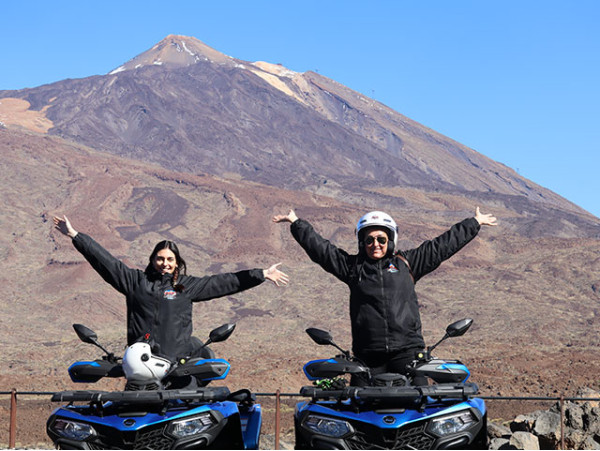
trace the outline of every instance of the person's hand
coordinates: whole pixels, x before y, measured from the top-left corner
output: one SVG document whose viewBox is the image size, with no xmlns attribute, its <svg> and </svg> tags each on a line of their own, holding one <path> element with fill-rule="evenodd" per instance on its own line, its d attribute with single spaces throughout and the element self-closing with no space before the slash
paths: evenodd
<svg viewBox="0 0 600 451">
<path fill-rule="evenodd" d="M 272 221 L 276 223 L 285 222 L 287 222 L 285 221 L 292 223 L 299 219 L 298 218 L 293 209 L 290 209 L 287 215 L 277 215 L 273 216 Z"/>
<path fill-rule="evenodd" d="M 277 263 L 268 268 L 264 270 L 264 275 L 265 279 L 272 281 L 276 286 L 286 286 L 289 281 L 289 276 L 278 269 L 278 267 L 283 263 Z"/>
<path fill-rule="evenodd" d="M 497 221 L 496 217 L 495 217 L 491 214 L 482 214 L 480 211 L 479 207 L 476 207 L 476 211 L 475 218 L 477 220 L 480 225 L 495 226 L 497 225 L 496 221 Z"/>
<path fill-rule="evenodd" d="M 66 216 L 63 216 L 63 218 L 59 218 L 54 215 L 53 220 L 56 229 L 62 233 L 72 238 L 76 236 L 78 232 L 73 228 L 70 222 Z"/>
</svg>

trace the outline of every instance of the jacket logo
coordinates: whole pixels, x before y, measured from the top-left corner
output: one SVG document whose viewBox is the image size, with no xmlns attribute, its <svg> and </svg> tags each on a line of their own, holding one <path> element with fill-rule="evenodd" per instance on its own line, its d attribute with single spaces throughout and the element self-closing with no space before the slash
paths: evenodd
<svg viewBox="0 0 600 451">
<path fill-rule="evenodd" d="M 390 263 L 387 269 L 387 271 L 391 273 L 395 273 L 398 272 L 398 268 L 392 263 Z"/>
<path fill-rule="evenodd" d="M 176 291 L 171 289 L 167 289 L 169 290 L 165 290 L 164 293 L 163 297 L 168 300 L 172 300 L 175 299 L 176 295 Z"/>
</svg>

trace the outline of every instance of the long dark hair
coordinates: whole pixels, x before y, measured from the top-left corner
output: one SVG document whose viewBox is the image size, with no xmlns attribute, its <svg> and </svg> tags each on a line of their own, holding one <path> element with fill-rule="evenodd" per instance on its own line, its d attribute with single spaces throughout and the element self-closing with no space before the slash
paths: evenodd
<svg viewBox="0 0 600 451">
<path fill-rule="evenodd" d="M 176 291 L 183 291 L 184 286 L 177 284 L 180 274 L 186 275 L 186 265 L 185 261 L 181 256 L 178 248 L 175 242 L 168 240 L 164 240 L 156 244 L 149 258 L 149 263 L 145 270 L 145 274 L 151 274 L 156 272 L 153 261 L 159 252 L 164 249 L 168 249 L 175 255 L 176 263 L 176 267 L 173 273 L 173 286 Z"/>
</svg>

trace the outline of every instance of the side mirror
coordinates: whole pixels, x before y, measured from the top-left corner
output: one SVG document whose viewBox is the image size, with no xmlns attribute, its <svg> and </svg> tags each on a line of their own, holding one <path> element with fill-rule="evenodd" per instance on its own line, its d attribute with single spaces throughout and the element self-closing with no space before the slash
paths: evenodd
<svg viewBox="0 0 600 451">
<path fill-rule="evenodd" d="M 462 320 L 457 321 L 447 326 L 445 336 L 432 346 L 428 347 L 427 352 L 427 358 L 431 358 L 431 352 L 442 342 L 448 338 L 452 337 L 456 337 L 464 335 L 468 329 L 469 329 L 473 322 L 472 318 L 467 318 Z"/>
<path fill-rule="evenodd" d="M 79 338 L 82 342 L 92 344 L 97 344 L 97 335 L 94 331 L 83 325 L 79 324 L 73 324 L 73 327 Z"/>
<path fill-rule="evenodd" d="M 456 337 L 464 335 L 473 323 L 473 319 L 467 318 L 455 322 L 449 325 L 446 330 L 446 334 L 450 337 Z"/>
<path fill-rule="evenodd" d="M 320 345 L 333 345 L 333 339 L 329 332 L 314 328 L 307 328 L 306 332 L 314 342 Z"/>
<path fill-rule="evenodd" d="M 233 332 L 236 326 L 235 322 L 229 324 L 225 324 L 211 331 L 209 335 L 209 339 L 206 344 L 206 345 L 210 343 L 219 342 L 227 340 Z"/>
<path fill-rule="evenodd" d="M 85 343 L 92 344 L 99 348 L 107 354 L 109 361 L 114 361 L 115 357 L 114 354 L 105 349 L 98 341 L 97 334 L 92 330 L 83 325 L 79 324 L 73 324 L 73 327 L 78 336 L 81 341 Z"/>
<path fill-rule="evenodd" d="M 343 349 L 333 342 L 333 339 L 330 333 L 326 331 L 314 328 L 307 328 L 306 332 L 314 342 L 320 345 L 330 345 L 341 351 L 344 356 L 348 359 L 350 358 L 350 352 Z"/>
</svg>

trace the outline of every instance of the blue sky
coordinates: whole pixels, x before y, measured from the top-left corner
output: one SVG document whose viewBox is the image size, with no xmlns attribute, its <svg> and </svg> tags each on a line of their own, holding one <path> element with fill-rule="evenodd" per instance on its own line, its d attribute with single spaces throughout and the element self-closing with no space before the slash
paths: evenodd
<svg viewBox="0 0 600 451">
<path fill-rule="evenodd" d="M 600 1 L 454 0 L 329 0 L 293 2 L 254 0 L 112 1 L 21 1 L 2 4 L 0 90 L 33 87 L 67 78 L 77 78 L 106 73 L 149 48 L 169 34 L 194 36 L 217 50 L 242 60 L 278 63 L 298 72 L 313 70 L 381 102 L 403 114 L 466 145 L 518 171 L 523 176 L 559 194 L 600 217 L 600 151 Z"/>
</svg>

